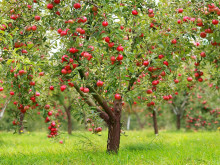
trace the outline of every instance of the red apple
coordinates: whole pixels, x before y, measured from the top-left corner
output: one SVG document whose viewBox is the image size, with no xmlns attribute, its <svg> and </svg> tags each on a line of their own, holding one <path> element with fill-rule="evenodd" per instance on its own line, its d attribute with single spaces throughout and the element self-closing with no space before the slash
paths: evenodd
<svg viewBox="0 0 220 165">
<path fill-rule="evenodd" d="M 60 88 L 60 89 L 62 92 L 66 89 L 66 85 L 62 85 Z"/>
<path fill-rule="evenodd" d="M 160 75 L 162 76 L 166 76 L 166 74 L 163 70 Z"/>
<path fill-rule="evenodd" d="M 200 82 L 203 82 L 203 79 L 201 77 L 197 80 Z"/>
<path fill-rule="evenodd" d="M 144 61 L 143 64 L 144 66 L 148 66 L 149 65 L 149 61 Z"/>
<path fill-rule="evenodd" d="M 98 87 L 102 87 L 103 85 L 103 81 L 98 80 L 97 85 Z"/>
<path fill-rule="evenodd" d="M 206 56 L 205 52 L 201 52 L 200 55 L 202 57 L 206 57 Z"/>
<path fill-rule="evenodd" d="M 178 24 L 182 24 L 182 22 L 179 18 L 177 21 Z"/>
<path fill-rule="evenodd" d="M 114 45 L 114 42 L 110 43 L 108 45 L 111 49 Z"/>
<path fill-rule="evenodd" d="M 102 22 L 102 26 L 106 27 L 107 25 L 108 27 L 108 23 L 109 22 L 106 21 Z"/>
<path fill-rule="evenodd" d="M 205 32 L 201 32 L 200 35 L 201 38 L 205 38 L 206 37 L 206 33 Z"/>
<path fill-rule="evenodd" d="M 39 75 L 39 76 L 43 76 L 44 74 L 44 72 L 40 72 Z"/>
<path fill-rule="evenodd" d="M 148 12 L 150 14 L 152 14 L 153 13 L 153 9 L 149 9 Z"/>
<path fill-rule="evenodd" d="M 115 94 L 115 98 L 116 100 L 120 100 L 121 99 L 121 95 L 119 94 Z"/>
<path fill-rule="evenodd" d="M 47 8 L 51 10 L 53 9 L 53 4 L 47 4 Z"/>
<path fill-rule="evenodd" d="M 194 77 L 199 77 L 200 76 L 199 73 L 196 72 L 194 75 L 196 76 Z"/>
<path fill-rule="evenodd" d="M 151 88 L 150 90 L 149 88 L 147 91 L 147 94 L 151 94 L 152 92 Z"/>
<path fill-rule="evenodd" d="M 113 62 L 117 61 L 116 60 L 114 56 L 111 56 L 110 60 Z"/>
<path fill-rule="evenodd" d="M 54 0 L 54 2 L 55 4 L 59 4 L 60 2 L 60 0 Z"/>
<path fill-rule="evenodd" d="M 10 95 L 14 95 L 14 92 L 12 91 L 11 90 Z"/>
<path fill-rule="evenodd" d="M 50 105 L 47 104 L 47 106 L 46 104 L 44 108 L 46 109 L 50 109 Z"/>
<path fill-rule="evenodd" d="M 168 66 L 168 62 L 166 61 L 164 61 L 163 64 L 167 66 Z"/>
<path fill-rule="evenodd" d="M 54 90 L 54 86 L 50 86 L 49 88 L 50 90 Z"/>
<path fill-rule="evenodd" d="M 176 44 L 177 43 L 176 39 L 174 39 L 170 42 L 173 44 Z"/>
<path fill-rule="evenodd" d="M 133 10 L 132 13 L 134 15 L 138 15 L 138 12 L 135 10 Z"/>
<path fill-rule="evenodd" d="M 51 111 L 49 111 L 48 114 L 48 116 L 52 116 L 53 112 Z"/>
<path fill-rule="evenodd" d="M 214 19 L 213 21 L 212 19 L 212 24 L 215 25 L 216 25 L 220 22 L 219 21 Z"/>
<path fill-rule="evenodd" d="M 100 127 L 96 128 L 97 133 L 98 132 L 101 132 L 103 130 L 101 129 L 103 128 Z"/>
<path fill-rule="evenodd" d="M 67 74 L 67 70 L 66 69 L 62 69 L 61 72 L 63 74 Z"/>
<path fill-rule="evenodd" d="M 117 58 L 115 58 L 119 61 L 122 61 L 123 59 L 123 55 L 119 54 Z"/>
<path fill-rule="evenodd" d="M 157 85 L 159 81 L 155 80 L 152 82 L 152 85 Z"/>
<path fill-rule="evenodd" d="M 188 77 L 187 80 L 188 81 L 190 82 L 194 79 L 192 77 Z"/>
<path fill-rule="evenodd" d="M 122 46 L 118 46 L 117 49 L 117 51 L 120 51 L 118 52 L 123 51 L 123 47 Z"/>
<path fill-rule="evenodd" d="M 31 27 L 33 31 L 36 31 L 37 29 L 37 25 L 36 27 L 35 25 Z"/>
<path fill-rule="evenodd" d="M 161 59 L 165 56 L 161 54 L 161 55 L 158 56 L 159 59 Z"/>
<path fill-rule="evenodd" d="M 105 37 L 105 40 L 108 44 L 110 42 L 110 38 L 109 37 Z"/>
<path fill-rule="evenodd" d="M 85 93 L 89 93 L 89 89 L 88 88 L 84 88 L 83 92 Z"/>
<path fill-rule="evenodd" d="M 183 8 L 179 8 L 178 11 L 178 13 L 182 13 L 183 12 Z"/>
<path fill-rule="evenodd" d="M 39 16 L 35 16 L 35 20 L 38 21 L 42 18 Z"/>
<path fill-rule="evenodd" d="M 81 7 L 80 3 L 75 3 L 74 6 L 75 10 L 76 9 L 82 8 Z"/>
</svg>

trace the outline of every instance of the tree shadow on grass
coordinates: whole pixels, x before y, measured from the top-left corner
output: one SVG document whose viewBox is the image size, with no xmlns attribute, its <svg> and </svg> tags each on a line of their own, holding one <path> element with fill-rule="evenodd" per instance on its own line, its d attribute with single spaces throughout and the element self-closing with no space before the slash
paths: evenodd
<svg viewBox="0 0 220 165">
<path fill-rule="evenodd" d="M 161 150 L 164 148 L 162 147 L 164 146 L 153 143 L 151 144 L 144 143 L 134 143 L 136 144 L 131 144 L 126 146 L 121 149 L 123 149 L 131 151 L 137 151 L 152 150 Z"/>
<path fill-rule="evenodd" d="M 136 151 L 151 150 L 162 150 L 164 149 L 164 145 L 162 140 L 160 138 L 156 137 L 155 138 L 148 142 L 140 143 L 141 142 L 129 144 L 122 148 L 123 149 L 132 151 Z"/>
</svg>

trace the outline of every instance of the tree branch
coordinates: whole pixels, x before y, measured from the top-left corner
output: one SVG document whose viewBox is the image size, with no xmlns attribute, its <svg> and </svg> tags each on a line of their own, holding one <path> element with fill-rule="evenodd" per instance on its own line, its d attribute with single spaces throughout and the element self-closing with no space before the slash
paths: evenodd
<svg viewBox="0 0 220 165">
<path fill-rule="evenodd" d="M 172 104 L 171 104 L 173 112 L 177 115 L 177 113 L 175 109 L 176 109 L 176 107 L 174 103 L 173 102 L 172 100 Z"/>
<path fill-rule="evenodd" d="M 187 102 L 188 98 L 188 97 L 189 96 L 185 97 L 184 101 L 181 106 L 181 108 L 183 108 Z"/>
<path fill-rule="evenodd" d="M 88 1 L 90 0 L 86 1 L 85 2 L 93 5 L 97 7 L 98 8 L 100 8 L 97 4 L 92 1 Z"/>
<path fill-rule="evenodd" d="M 88 85 L 87 84 L 87 89 L 88 87 L 93 97 L 105 111 L 113 121 L 115 119 L 115 115 L 114 114 L 107 104 L 106 100 L 105 102 L 104 100 L 96 91 L 94 88 Z"/>
<path fill-rule="evenodd" d="M 130 80 L 128 85 L 127 92 L 130 91 L 134 83 L 142 72 L 140 72 L 136 74 L 134 78 L 130 78 L 132 79 Z"/>
<path fill-rule="evenodd" d="M 114 114 L 111 110 L 107 104 L 108 103 L 104 100 L 105 99 L 101 97 L 92 86 L 88 85 L 86 85 L 87 89 L 88 87 L 93 97 L 104 110 L 109 116 L 113 121 L 115 119 L 115 115 Z M 82 80 L 83 79 L 85 78 L 86 80 L 86 77 L 82 69 L 79 69 L 78 71 Z"/>
<path fill-rule="evenodd" d="M 66 105 L 63 104 L 63 106 L 66 112 L 67 108 Z"/>
<path fill-rule="evenodd" d="M 12 97 L 11 95 L 5 103 L 4 107 L 3 107 L 1 112 L 0 115 L 0 119 L 3 118 L 4 113 L 7 107 L 7 106 L 9 103 Z"/>
<path fill-rule="evenodd" d="M 109 115 L 105 112 L 103 111 L 98 107 L 97 106 L 91 99 L 88 94 L 82 92 L 79 87 L 76 83 L 74 83 L 74 87 L 79 94 L 84 98 L 86 103 L 90 106 L 93 107 L 95 107 L 97 112 L 99 112 L 100 117 L 107 123 L 109 122 Z"/>
</svg>

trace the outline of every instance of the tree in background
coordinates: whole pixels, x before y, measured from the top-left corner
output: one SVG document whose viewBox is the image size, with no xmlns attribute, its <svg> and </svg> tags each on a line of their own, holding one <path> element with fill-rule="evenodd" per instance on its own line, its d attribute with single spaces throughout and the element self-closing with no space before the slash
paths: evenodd
<svg viewBox="0 0 220 165">
<path fill-rule="evenodd" d="M 219 123 L 220 122 L 219 117 L 220 114 L 219 109 L 220 104 L 219 103 L 218 91 L 213 90 L 213 84 L 209 83 L 207 83 L 208 81 L 205 83 L 200 85 L 198 84 L 190 97 L 189 104 L 187 107 L 187 109 L 185 117 L 186 124 L 186 128 L 190 129 L 193 128 L 196 130 L 200 129 L 215 129 L 215 130 L 220 126 Z"/>
</svg>

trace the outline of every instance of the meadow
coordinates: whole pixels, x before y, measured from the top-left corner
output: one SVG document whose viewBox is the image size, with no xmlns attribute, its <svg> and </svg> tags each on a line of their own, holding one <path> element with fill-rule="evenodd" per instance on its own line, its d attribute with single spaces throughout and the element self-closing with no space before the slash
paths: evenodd
<svg viewBox="0 0 220 165">
<path fill-rule="evenodd" d="M 92 165 L 131 165 L 139 165 L 143 164 L 156 165 L 198 165 L 220 165 L 220 135 L 218 131 L 214 132 L 179 132 L 161 131 L 159 135 L 155 136 L 151 130 L 146 130 L 144 131 L 129 131 L 122 135 L 121 138 L 120 150 L 118 154 L 110 154 L 106 153 L 107 132 L 103 131 L 100 135 L 94 135 L 89 132 L 79 131 L 73 132 L 73 135 L 62 134 L 60 138 L 61 139 L 53 140 L 46 138 L 46 132 L 33 132 L 22 134 L 24 135 L 13 134 L 9 132 L 0 132 L 0 165 L 44 165 L 57 164 Z M 63 139 L 63 144 L 58 143 Z"/>
</svg>

